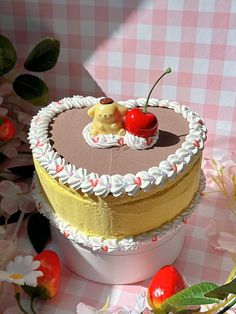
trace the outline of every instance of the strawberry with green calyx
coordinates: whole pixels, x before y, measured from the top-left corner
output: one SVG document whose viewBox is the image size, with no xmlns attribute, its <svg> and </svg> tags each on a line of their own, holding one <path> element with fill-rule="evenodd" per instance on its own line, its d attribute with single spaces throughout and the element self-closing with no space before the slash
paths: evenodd
<svg viewBox="0 0 236 314">
<path fill-rule="evenodd" d="M 162 268 L 155 274 L 150 283 L 148 289 L 147 296 L 148 302 L 151 308 L 156 309 L 156 308 L 160 308 L 161 306 L 165 301 L 167 299 L 178 292 L 185 288 L 185 284 L 183 279 L 182 277 L 175 267 L 171 265 L 167 265 Z"/>
<path fill-rule="evenodd" d="M 0 141 L 8 141 L 14 137 L 16 133 L 15 127 L 13 123 L 8 117 L 4 116 L 0 116 Z"/>
<path fill-rule="evenodd" d="M 23 288 L 26 293 L 31 296 L 31 300 L 34 300 L 36 298 L 42 299 L 46 299 L 53 298 L 56 294 L 59 288 L 60 283 L 61 271 L 60 261 L 58 255 L 53 251 L 49 250 L 45 250 L 40 253 L 33 258 L 40 262 L 40 267 L 36 270 L 42 271 L 44 275 L 37 279 L 37 287 L 33 287 L 25 285 Z"/>
<path fill-rule="evenodd" d="M 227 282 L 223 285 L 219 286 L 213 282 L 201 282 L 197 284 L 187 287 L 176 293 L 164 300 L 165 301 L 158 306 L 160 307 L 153 308 L 153 313 L 158 314 L 165 314 L 170 312 L 177 314 L 191 314 L 195 312 L 200 313 L 200 308 L 202 312 L 211 314 L 214 313 L 221 314 L 226 313 L 232 306 L 236 304 L 236 277 L 232 280 Z"/>
</svg>

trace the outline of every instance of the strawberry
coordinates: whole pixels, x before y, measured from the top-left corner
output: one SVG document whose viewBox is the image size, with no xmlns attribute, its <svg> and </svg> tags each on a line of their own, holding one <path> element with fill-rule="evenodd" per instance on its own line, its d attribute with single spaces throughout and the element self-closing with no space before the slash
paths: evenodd
<svg viewBox="0 0 236 314">
<path fill-rule="evenodd" d="M 7 141 L 11 139 L 15 136 L 16 132 L 15 127 L 13 123 L 9 118 L 4 116 L 0 116 L 0 141 Z"/>
<path fill-rule="evenodd" d="M 171 265 L 166 265 L 157 272 L 152 279 L 149 285 L 147 295 L 148 302 L 150 306 L 154 309 L 159 308 L 164 301 L 173 295 L 185 288 L 185 284 L 183 279 L 182 277 L 175 267 Z"/>
<path fill-rule="evenodd" d="M 36 270 L 43 271 L 43 276 L 37 278 L 37 287 L 23 286 L 23 288 L 27 294 L 28 294 L 33 298 L 37 297 L 41 299 L 46 299 L 54 297 L 58 290 L 60 284 L 61 270 L 60 261 L 58 255 L 53 251 L 49 250 L 45 250 L 40 253 L 34 257 L 34 260 L 40 261 L 40 267 Z"/>
</svg>

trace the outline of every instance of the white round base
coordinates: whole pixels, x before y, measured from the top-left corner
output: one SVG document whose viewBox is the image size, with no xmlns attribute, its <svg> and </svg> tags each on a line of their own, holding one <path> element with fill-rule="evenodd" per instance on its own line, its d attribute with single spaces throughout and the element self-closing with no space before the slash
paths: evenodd
<svg viewBox="0 0 236 314">
<path fill-rule="evenodd" d="M 185 234 L 185 225 L 175 230 L 171 233 L 163 237 L 159 240 L 135 250 L 116 252 L 99 252 L 83 247 L 67 238 L 55 227 L 51 225 L 52 240 L 58 248 L 62 257 L 64 264 L 74 272 L 87 279 L 98 282 L 108 284 L 129 284 L 145 280 L 152 277 L 160 268 L 168 264 L 172 264 L 178 256 L 182 248 Z"/>
</svg>

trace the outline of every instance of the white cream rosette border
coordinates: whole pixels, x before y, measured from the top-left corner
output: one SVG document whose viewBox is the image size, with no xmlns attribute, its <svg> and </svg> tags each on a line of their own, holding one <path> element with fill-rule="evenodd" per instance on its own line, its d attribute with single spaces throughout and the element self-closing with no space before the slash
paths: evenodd
<svg viewBox="0 0 236 314">
<path fill-rule="evenodd" d="M 199 201 L 201 194 L 205 189 L 205 177 L 202 170 L 198 189 L 188 207 L 171 221 L 165 224 L 160 227 L 135 237 L 125 237 L 121 239 L 107 239 L 103 237 L 89 236 L 79 231 L 68 223 L 62 220 L 59 215 L 55 214 L 50 206 L 44 198 L 41 192 L 36 173 L 34 176 L 32 186 L 32 196 L 40 213 L 49 219 L 50 223 L 56 227 L 64 236 L 78 244 L 89 248 L 93 251 L 110 252 L 114 252 L 136 250 L 147 245 L 154 244 L 163 237 L 173 232 L 177 229 L 186 224 L 196 205 Z"/>
<path fill-rule="evenodd" d="M 167 160 L 163 161 L 147 170 L 141 171 L 135 174 L 127 174 L 123 176 L 118 174 L 110 176 L 105 174 L 101 176 L 95 173 L 90 173 L 85 169 L 81 168 L 77 169 L 74 165 L 70 164 L 53 149 L 50 143 L 50 139 L 48 134 L 49 124 L 54 117 L 64 111 L 75 108 L 81 109 L 90 107 L 97 103 L 101 98 L 74 96 L 70 98 L 65 98 L 57 102 L 53 102 L 46 107 L 41 109 L 38 113 L 32 120 L 28 139 L 29 139 L 31 149 L 34 157 L 47 172 L 54 178 L 68 185 L 76 190 L 80 189 L 83 193 L 92 194 L 103 197 L 111 193 L 116 197 L 126 193 L 131 197 L 141 190 L 148 191 L 153 187 L 163 185 L 167 180 L 174 179 L 178 173 L 181 173 L 185 168 L 199 152 L 203 150 L 206 137 L 207 130 L 201 117 L 186 106 L 173 101 L 153 99 L 149 99 L 149 106 L 169 108 L 182 115 L 189 123 L 189 133 L 182 144 L 181 148 L 177 149 L 175 153 L 168 156 Z M 119 103 L 129 108 L 140 107 L 144 107 L 146 101 L 145 97 L 134 100 L 120 101 Z"/>
</svg>

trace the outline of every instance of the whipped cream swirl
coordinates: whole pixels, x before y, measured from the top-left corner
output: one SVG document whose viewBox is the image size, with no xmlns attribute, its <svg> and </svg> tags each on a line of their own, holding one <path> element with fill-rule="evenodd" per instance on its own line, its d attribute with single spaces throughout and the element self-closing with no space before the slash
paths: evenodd
<svg viewBox="0 0 236 314">
<path fill-rule="evenodd" d="M 95 148 L 106 148 L 126 145 L 133 149 L 137 149 L 142 150 L 150 148 L 155 145 L 157 141 L 159 136 L 158 132 L 153 136 L 146 138 L 136 136 L 126 131 L 125 135 L 123 136 L 112 134 L 100 134 L 94 137 L 91 137 L 90 131 L 92 122 L 91 124 L 90 122 L 89 124 L 85 126 L 82 133 L 84 138 L 88 145 Z"/>
<path fill-rule="evenodd" d="M 139 235 L 135 237 L 125 237 L 122 239 L 109 239 L 99 236 L 89 236 L 79 231 L 68 223 L 62 220 L 59 215 L 56 215 L 48 203 L 44 198 L 39 185 L 38 179 L 36 173 L 33 178 L 32 191 L 32 195 L 35 202 L 40 213 L 47 217 L 52 225 L 59 229 L 62 234 L 75 243 L 89 248 L 93 251 L 108 252 L 128 252 L 133 251 L 148 245 L 155 245 L 160 239 L 176 230 L 185 224 L 186 224 L 196 205 L 199 201 L 201 194 L 205 188 L 205 177 L 202 171 L 201 174 L 198 190 L 195 194 L 188 208 L 175 217 L 173 220 L 165 224 L 160 227 L 145 233 Z M 153 168 L 151 172 L 155 176 L 157 169 Z M 107 183 L 108 178 L 103 178 L 102 182 Z M 101 192 L 107 189 L 101 188 Z"/>
<path fill-rule="evenodd" d="M 178 174 L 185 170 L 186 166 L 203 150 L 207 131 L 202 118 L 196 113 L 192 111 L 186 106 L 174 101 L 151 99 L 149 101 L 149 106 L 168 108 L 183 116 L 189 122 L 189 132 L 181 146 L 175 153 L 169 156 L 158 165 L 153 165 L 153 167 L 135 174 L 130 174 L 122 175 L 116 174 L 111 176 L 107 175 L 100 176 L 95 173 L 89 173 L 87 169 L 81 168 L 78 169 L 73 165 L 69 163 L 52 148 L 48 132 L 50 123 L 53 118 L 60 113 L 73 108 L 87 108 L 92 106 L 98 102 L 100 98 L 76 96 L 65 98 L 57 102 L 53 102 L 48 106 L 39 110 L 38 114 L 33 117 L 28 138 L 32 152 L 34 157 L 40 164 L 54 179 L 59 180 L 64 184 L 68 184 L 72 188 L 76 190 L 80 189 L 83 193 L 94 194 L 104 197 L 109 194 L 118 197 L 126 193 L 131 196 L 141 191 L 147 191 L 156 186 L 161 186 L 169 180 L 175 179 Z M 111 142 L 113 146 L 120 146 L 125 144 L 132 148 L 139 149 L 145 149 L 152 146 L 158 138 L 158 135 L 152 138 L 146 139 L 135 136 L 127 132 L 124 137 L 113 135 L 103 136 L 93 139 L 86 137 L 86 140 L 92 145 L 99 145 L 95 147 L 106 147 L 107 139 Z M 119 103 L 129 108 L 142 107 L 146 104 L 146 98 L 140 98 L 136 100 L 119 101 Z M 84 131 L 87 135 L 89 131 L 89 125 L 85 127 Z"/>
</svg>

